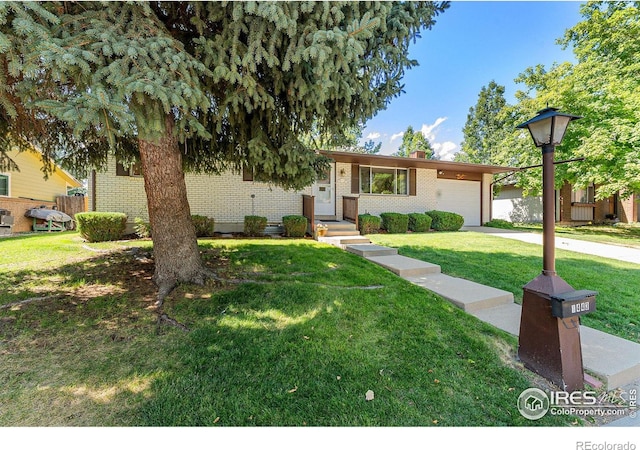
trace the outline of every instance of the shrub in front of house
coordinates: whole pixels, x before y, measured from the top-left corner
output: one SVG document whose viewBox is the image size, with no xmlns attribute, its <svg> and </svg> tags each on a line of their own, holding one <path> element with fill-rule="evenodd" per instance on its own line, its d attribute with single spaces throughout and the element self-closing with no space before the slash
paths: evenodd
<svg viewBox="0 0 640 450">
<path fill-rule="evenodd" d="M 284 235 L 287 237 L 304 237 L 306 233 L 307 229 L 307 218 L 303 216 L 295 215 L 289 215 L 282 218 L 284 230 Z"/>
<path fill-rule="evenodd" d="M 493 219 L 490 221 L 485 223 L 484 226 L 496 228 L 507 229 L 511 229 L 515 228 L 512 222 L 507 221 L 502 219 Z"/>
<path fill-rule="evenodd" d="M 117 240 L 123 236 L 126 227 L 127 217 L 125 213 L 105 212 L 82 212 L 75 214 L 75 218 L 80 235 L 89 242 L 99 242 Z"/>
<path fill-rule="evenodd" d="M 437 231 L 457 231 L 461 228 L 464 223 L 464 217 L 454 212 L 436 211 L 435 210 L 425 213 L 432 218 L 431 228 Z"/>
<path fill-rule="evenodd" d="M 430 229 L 432 221 L 431 217 L 425 214 L 419 213 L 411 213 L 407 216 L 409 217 L 408 228 L 413 232 L 428 232 Z"/>
<path fill-rule="evenodd" d="M 137 236 L 141 238 L 151 238 L 151 229 L 150 222 L 146 221 L 142 218 L 136 217 L 134 220 L 135 224 L 134 226 L 134 230 Z"/>
<path fill-rule="evenodd" d="M 195 228 L 196 236 L 199 237 L 210 237 L 214 236 L 215 219 L 200 215 L 192 215 L 191 218 Z"/>
<path fill-rule="evenodd" d="M 407 233 L 408 229 L 409 217 L 407 214 L 395 213 L 380 213 L 381 221 L 381 227 L 391 234 Z"/>
<path fill-rule="evenodd" d="M 362 235 L 373 234 L 377 234 L 381 226 L 381 219 L 380 217 L 368 214 L 362 214 L 358 216 L 358 225 L 359 231 Z"/>
<path fill-rule="evenodd" d="M 244 217 L 244 235 L 254 237 L 263 236 L 267 225 L 267 218 L 260 216 L 249 215 Z"/>
</svg>

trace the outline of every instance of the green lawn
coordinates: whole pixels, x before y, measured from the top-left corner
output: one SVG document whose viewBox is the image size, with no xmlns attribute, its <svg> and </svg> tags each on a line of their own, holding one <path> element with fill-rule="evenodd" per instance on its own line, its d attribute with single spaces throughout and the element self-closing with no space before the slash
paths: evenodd
<svg viewBox="0 0 640 450">
<path fill-rule="evenodd" d="M 535 423 L 520 417 L 515 401 L 524 389 L 545 384 L 514 360 L 516 339 L 466 314 L 440 298 L 355 255 L 308 240 L 200 240 L 204 260 L 228 283 L 178 287 L 165 301 L 165 311 L 191 331 L 157 325 L 152 306 L 155 294 L 150 279 L 153 266 L 145 254 L 149 241 L 101 244 L 86 248 L 75 233 L 37 235 L 0 240 L 0 306 L 39 296 L 47 299 L 0 309 L 0 426 L 538 426 L 579 425 L 584 422 L 572 417 L 548 415 Z M 374 400 L 365 400 L 366 391 L 374 391 Z M 144 250 L 133 252 L 122 248 L 140 246 Z M 115 250 L 111 253 L 98 253 L 93 250 Z"/>
<path fill-rule="evenodd" d="M 556 236 L 587 241 L 619 245 L 636 248 L 640 248 L 640 224 L 623 224 L 621 223 L 614 226 L 608 225 L 588 225 L 576 227 L 558 226 L 555 227 Z M 515 224 L 514 229 L 524 231 L 542 233 L 542 224 Z"/>
<path fill-rule="evenodd" d="M 369 236 L 374 243 L 398 248 L 400 254 L 440 265 L 443 273 L 477 282 L 512 292 L 519 304 L 522 299 L 522 287 L 541 273 L 542 267 L 542 246 L 473 232 L 457 232 L 453 233 L 436 233 Z M 556 267 L 558 274 L 575 289 L 588 289 L 598 291 L 596 302 L 597 311 L 581 317 L 583 324 L 640 343 L 640 265 L 556 249 Z"/>
</svg>

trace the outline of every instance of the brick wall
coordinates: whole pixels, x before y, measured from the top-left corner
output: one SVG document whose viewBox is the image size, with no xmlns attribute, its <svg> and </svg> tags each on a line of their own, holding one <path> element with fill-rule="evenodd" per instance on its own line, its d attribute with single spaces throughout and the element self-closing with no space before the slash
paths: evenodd
<svg viewBox="0 0 640 450">
<path fill-rule="evenodd" d="M 270 223 L 280 223 L 283 216 L 291 214 L 302 214 L 302 194 L 312 195 L 312 187 L 297 192 L 289 191 L 263 183 L 242 181 L 242 174 L 227 172 L 220 176 L 186 174 L 186 181 L 191 213 L 215 218 L 217 231 L 242 231 L 245 215 L 257 215 L 266 217 Z M 351 194 L 351 163 L 336 163 L 336 217 L 342 220 L 342 196 L 359 196 L 359 214 L 367 213 L 378 215 L 384 212 L 397 212 L 401 213 L 424 212 L 435 209 L 437 202 L 437 172 L 433 169 L 417 169 L 416 196 Z M 96 205 L 89 194 L 90 210 L 120 212 L 127 214 L 129 223 L 132 225 L 136 216 L 148 220 L 143 178 L 139 177 L 117 177 L 115 163 L 112 159 L 109 164 L 107 171 L 96 174 Z M 488 221 L 490 206 L 490 191 L 491 175 L 486 174 L 483 179 L 483 191 L 482 214 L 484 219 Z"/>
<path fill-rule="evenodd" d="M 289 191 L 263 183 L 242 180 L 242 174 L 228 172 L 219 176 L 214 175 L 186 174 L 185 178 L 191 213 L 214 218 L 216 222 L 216 231 L 242 231 L 245 215 L 257 215 L 266 217 L 270 223 L 280 223 L 283 215 L 302 214 L 302 193 L 311 195 L 311 187 L 301 192 Z M 148 221 L 148 215 L 143 177 L 116 176 L 116 161 L 111 160 L 106 171 L 97 173 L 95 178 L 96 190 L 95 206 L 90 196 L 90 210 L 120 212 L 127 214 L 129 224 L 133 224 L 136 216 Z"/>
<path fill-rule="evenodd" d="M 425 212 L 434 209 L 436 204 L 436 192 L 437 174 L 436 170 L 430 169 L 417 169 L 416 196 L 375 195 L 359 194 L 359 214 L 367 213 L 375 215 L 386 212 L 410 213 L 417 212 Z M 337 173 L 336 189 L 337 193 L 337 214 L 338 218 L 342 218 L 342 196 L 355 196 L 351 192 L 351 164 L 341 163 L 337 163 L 336 171 Z M 340 175 L 341 169 L 344 169 L 344 175 Z"/>
<path fill-rule="evenodd" d="M 638 209 L 639 207 L 638 200 L 640 200 L 640 196 L 636 194 L 629 197 L 630 198 L 624 199 L 620 198 L 618 205 L 618 217 L 620 221 L 626 223 L 639 221 L 638 214 Z"/>
<path fill-rule="evenodd" d="M 31 200 L 18 198 L 0 197 L 0 209 L 9 210 L 14 219 L 14 223 L 12 229 L 13 233 L 27 232 L 32 231 L 33 219 L 25 217 L 24 215 L 27 210 L 34 208 L 38 208 L 43 205 L 50 209 L 57 205 L 55 202 L 51 202 L 38 200 Z"/>
<path fill-rule="evenodd" d="M 562 187 L 560 191 L 560 195 L 561 199 L 560 204 L 561 211 L 560 218 L 560 222 L 565 223 L 570 223 L 572 220 L 572 207 L 571 202 L 572 196 L 571 192 L 572 192 L 571 184 L 565 183 Z"/>
</svg>

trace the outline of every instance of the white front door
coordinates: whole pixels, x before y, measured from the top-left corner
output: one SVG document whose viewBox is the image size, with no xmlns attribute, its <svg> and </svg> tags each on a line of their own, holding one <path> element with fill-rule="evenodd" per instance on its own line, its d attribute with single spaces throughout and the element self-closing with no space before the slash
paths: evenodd
<svg viewBox="0 0 640 450">
<path fill-rule="evenodd" d="M 313 187 L 313 194 L 315 198 L 315 216 L 335 216 L 336 212 L 335 201 L 335 164 L 331 164 L 330 172 L 326 174 L 325 178 L 317 180 Z"/>
</svg>

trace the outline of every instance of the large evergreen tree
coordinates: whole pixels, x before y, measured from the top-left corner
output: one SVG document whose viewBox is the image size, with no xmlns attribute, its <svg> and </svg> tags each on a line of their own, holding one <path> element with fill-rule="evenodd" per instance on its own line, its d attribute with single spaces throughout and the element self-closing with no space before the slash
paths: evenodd
<svg viewBox="0 0 640 450">
<path fill-rule="evenodd" d="M 217 173 L 247 165 L 254 168 L 257 178 L 289 189 L 309 185 L 326 167 L 326 161 L 299 139 L 315 127 L 322 133 L 334 134 L 366 121 L 401 92 L 403 72 L 418 63 L 408 57 L 409 44 L 449 5 L 445 2 L 80 2 L 0 3 L 0 154 L 13 145 L 31 142 L 39 146 L 46 158 L 61 157 L 63 165 L 104 168 L 108 155 L 141 160 L 154 242 L 155 278 L 161 300 L 177 282 L 203 282 L 208 275 L 200 258 L 186 194 L 183 170 Z"/>
</svg>

